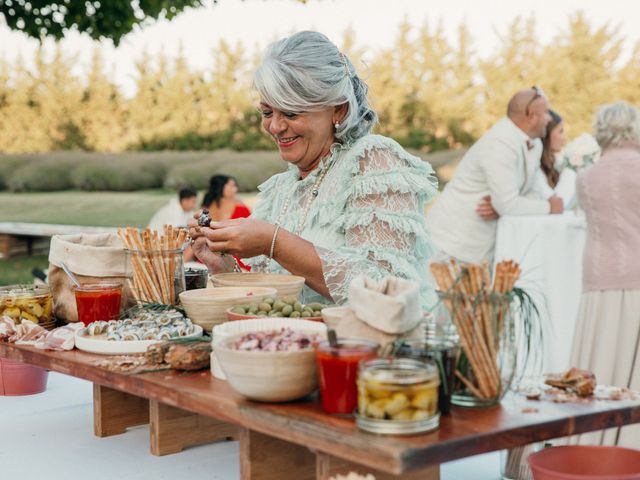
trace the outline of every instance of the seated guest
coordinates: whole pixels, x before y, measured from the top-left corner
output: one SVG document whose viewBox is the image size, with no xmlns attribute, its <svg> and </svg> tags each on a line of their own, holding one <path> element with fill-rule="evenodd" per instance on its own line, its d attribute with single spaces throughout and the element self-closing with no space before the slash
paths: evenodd
<svg viewBox="0 0 640 480">
<path fill-rule="evenodd" d="M 498 215 L 537 215 L 563 212 L 562 199 L 553 196 L 547 200 L 536 198 L 533 188 L 536 170 L 539 166 L 542 150 L 541 138 L 545 136 L 550 119 L 547 99 L 539 88 L 533 88 L 516 93 L 508 104 L 507 116 L 502 119 L 471 147 L 462 160 L 453 178 L 427 214 L 427 225 L 430 229 L 435 246 L 446 254 L 466 262 L 479 262 L 493 258 L 497 224 Z"/>
<path fill-rule="evenodd" d="M 599 384 L 640 390 L 640 259 L 640 125 L 640 111 L 625 102 L 619 102 L 601 107 L 596 117 L 594 135 L 603 152 L 597 164 L 578 173 L 577 192 L 579 203 L 586 213 L 587 236 L 584 254 L 583 288 L 572 352 L 572 365 L 593 371 Z M 640 426 L 630 426 L 581 436 L 580 443 L 615 444 L 636 449 L 640 448 Z"/>
<path fill-rule="evenodd" d="M 148 226 L 152 229 L 162 231 L 165 223 L 176 227 L 186 227 L 189 220 L 192 216 L 197 203 L 197 193 L 194 189 L 188 188 L 184 188 L 179 191 L 178 198 L 173 198 L 164 206 L 157 211 L 152 217 Z"/>
<path fill-rule="evenodd" d="M 250 217 L 251 211 L 237 197 L 238 188 L 236 180 L 232 177 L 225 175 L 215 175 L 211 177 L 208 190 L 203 198 L 202 207 L 209 210 L 211 218 L 216 221 L 239 218 Z"/>
<path fill-rule="evenodd" d="M 576 172 L 568 168 L 564 168 L 560 173 L 556 168 L 556 156 L 562 149 L 566 143 L 566 139 L 564 133 L 564 123 L 560 115 L 550 109 L 551 120 L 547 127 L 547 132 L 543 139 L 543 150 L 540 164 L 540 168 L 536 173 L 536 182 L 535 189 L 539 197 L 545 199 L 555 196 L 562 198 L 564 206 L 567 206 L 573 203 L 575 195 Z"/>
<path fill-rule="evenodd" d="M 254 85 L 259 95 L 263 129 L 276 141 L 282 159 L 291 165 L 287 171 L 274 176 L 261 185 L 257 207 L 250 218 L 211 222 L 209 227 L 199 227 L 195 219 L 189 223 L 195 253 L 214 273 L 234 270 L 233 255 L 250 260 L 252 271 L 295 274 L 307 279 L 301 301 L 345 304 L 351 280 L 363 273 L 376 281 L 388 276 L 397 276 L 416 281 L 420 286 L 423 307 L 431 306 L 435 300 L 434 290 L 428 279 L 427 262 L 432 250 L 423 215 L 425 202 L 436 193 L 436 181 L 431 166 L 406 151 L 392 139 L 370 133 L 378 118 L 369 105 L 366 85 L 358 75 L 351 62 L 326 36 L 316 32 L 305 31 L 280 40 L 269 46 L 254 76 Z"/>
</svg>

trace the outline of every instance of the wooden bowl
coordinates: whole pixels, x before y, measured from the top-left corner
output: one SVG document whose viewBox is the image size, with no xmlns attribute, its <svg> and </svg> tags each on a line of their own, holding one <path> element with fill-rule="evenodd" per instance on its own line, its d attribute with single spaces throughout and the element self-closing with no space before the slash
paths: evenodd
<svg viewBox="0 0 640 480">
<path fill-rule="evenodd" d="M 226 310 L 237 304 L 249 301 L 260 301 L 267 297 L 272 297 L 276 295 L 276 290 L 273 288 L 259 287 L 229 287 L 198 289 L 181 292 L 179 296 L 181 303 L 184 308 L 187 315 L 194 323 L 201 326 L 204 330 L 209 331 L 216 325 L 227 321 Z"/>
<path fill-rule="evenodd" d="M 245 320 L 263 318 L 290 318 L 288 317 L 260 317 L 256 315 L 243 314 L 239 314 L 232 311 L 233 307 L 226 310 L 227 319 L 230 321 Z M 319 322 L 325 322 L 322 316 L 317 317 L 294 317 L 290 320 L 305 320 Z"/>
<path fill-rule="evenodd" d="M 224 273 L 211 276 L 211 281 L 214 287 L 244 286 L 263 287 L 270 287 L 276 289 L 278 297 L 293 297 L 298 298 L 301 292 L 305 282 L 304 277 L 284 274 L 246 273 Z"/>
<path fill-rule="evenodd" d="M 318 384 L 316 368 L 316 354 L 314 348 L 288 352 L 242 351 L 231 349 L 229 345 L 246 334 L 245 332 L 214 340 L 214 351 L 220 366 L 232 388 L 239 393 L 252 400 L 268 402 L 284 402 L 298 399 L 308 395 L 317 389 Z"/>
</svg>

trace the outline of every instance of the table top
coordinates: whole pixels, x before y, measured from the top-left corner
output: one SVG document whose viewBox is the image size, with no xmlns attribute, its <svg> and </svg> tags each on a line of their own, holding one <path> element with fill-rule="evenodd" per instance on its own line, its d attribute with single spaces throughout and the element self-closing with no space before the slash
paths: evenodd
<svg viewBox="0 0 640 480">
<path fill-rule="evenodd" d="M 399 474 L 420 466 L 442 463 L 469 456 L 583 432 L 640 422 L 640 400 L 613 401 L 587 400 L 577 403 L 558 403 L 528 400 L 520 395 L 508 394 L 499 407 L 484 409 L 453 408 L 451 415 L 442 417 L 440 428 L 430 433 L 408 436 L 381 436 L 359 431 L 351 417 L 324 415 L 316 398 L 283 404 L 268 404 L 249 401 L 232 391 L 227 382 L 213 378 L 209 371 L 182 373 L 172 371 L 130 375 L 112 372 L 93 365 L 105 357 L 75 350 L 68 352 L 41 351 L 29 346 L 21 346 L 0 343 L 0 357 L 32 364 L 176 407 L 229 422 L 278 438 L 391 474 Z"/>
</svg>

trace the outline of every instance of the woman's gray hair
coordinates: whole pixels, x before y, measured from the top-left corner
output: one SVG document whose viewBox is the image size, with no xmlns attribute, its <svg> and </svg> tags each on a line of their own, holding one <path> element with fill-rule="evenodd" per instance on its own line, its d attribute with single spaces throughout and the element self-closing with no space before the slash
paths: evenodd
<svg viewBox="0 0 640 480">
<path fill-rule="evenodd" d="M 626 143 L 631 143 L 640 144 L 640 113 L 637 108 L 623 101 L 619 101 L 614 103 L 605 105 L 601 107 L 596 116 L 594 123 L 594 135 L 602 150 Z"/>
<path fill-rule="evenodd" d="M 265 103 L 271 107 L 289 113 L 300 113 L 318 111 L 348 103 L 348 111 L 334 134 L 341 143 L 350 143 L 370 133 L 378 118 L 376 113 L 371 109 L 367 97 L 368 88 L 358 75 L 349 59 L 323 34 L 311 31 L 303 31 L 273 43 L 267 49 L 263 59 L 254 76 L 253 85 Z"/>
</svg>

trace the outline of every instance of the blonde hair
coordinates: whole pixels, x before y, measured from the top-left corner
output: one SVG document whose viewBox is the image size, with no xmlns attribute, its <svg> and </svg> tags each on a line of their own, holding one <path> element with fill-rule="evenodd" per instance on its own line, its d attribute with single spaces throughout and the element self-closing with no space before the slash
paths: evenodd
<svg viewBox="0 0 640 480">
<path fill-rule="evenodd" d="M 622 144 L 626 142 L 640 144 L 640 113 L 637 108 L 623 101 L 619 101 L 614 103 L 602 106 L 596 115 L 594 123 L 594 136 L 602 150 Z"/>
</svg>

